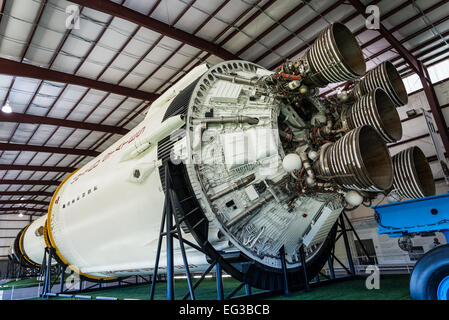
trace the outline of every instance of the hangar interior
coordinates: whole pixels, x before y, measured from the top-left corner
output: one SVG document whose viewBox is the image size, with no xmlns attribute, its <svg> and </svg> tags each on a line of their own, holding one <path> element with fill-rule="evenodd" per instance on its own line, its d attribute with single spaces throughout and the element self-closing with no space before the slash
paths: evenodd
<svg viewBox="0 0 449 320">
<path fill-rule="evenodd" d="M 286 61 L 296 61 L 305 55 L 323 31 L 336 23 L 344 24 L 353 34 L 361 48 L 367 73 L 388 60 L 397 69 L 405 86 L 409 102 L 396 108 L 402 127 L 402 137 L 396 141 L 386 143 L 391 156 L 413 147 L 421 148 L 430 166 L 437 195 L 448 193 L 449 174 L 445 163 L 449 145 L 449 134 L 446 123 L 449 118 L 449 2 L 445 0 L 372 0 L 206 0 L 114 0 L 108 1 L 66 0 L 0 0 L 0 268 L 2 283 L 0 293 L 4 299 L 36 298 L 40 296 L 43 282 L 40 268 L 22 268 L 11 263 L 10 247 L 19 233 L 32 222 L 46 215 L 59 185 L 74 172 L 105 152 L 144 120 L 153 102 L 171 92 L 174 85 L 187 74 L 205 63 L 212 67 L 231 60 L 244 60 L 273 72 Z M 334 265 L 336 275 L 344 275 L 352 261 L 356 275 L 366 275 L 367 265 L 377 265 L 382 275 L 401 284 L 403 291 L 392 299 L 408 299 L 408 280 L 418 259 L 438 244 L 447 244 L 442 232 L 424 232 L 412 238 L 411 248 L 404 250 L 398 238 L 380 234 L 372 206 L 389 203 L 387 195 L 381 194 L 346 214 L 356 233 L 350 230 L 336 241 L 333 255 L 341 262 Z M 104 288 L 126 285 L 114 293 L 84 293 L 89 296 L 131 298 L 147 295 L 148 277 L 138 275 L 99 284 Z M 348 88 L 348 81 L 338 81 L 320 86 L 317 96 L 323 98 L 336 96 Z M 367 8 L 378 8 L 380 16 L 379 26 L 368 28 L 367 20 L 371 13 Z M 225 290 L 229 295 L 238 283 L 223 269 Z M 374 290 L 367 293 L 367 299 L 384 299 L 390 297 L 388 292 Z M 210 288 L 203 291 L 205 299 L 215 292 L 215 282 L 208 278 Z M 426 120 L 426 113 L 432 118 L 437 134 L 430 133 Z M 183 276 L 175 276 L 177 285 L 189 292 Z M 324 286 L 313 290 L 310 297 L 320 299 L 320 290 L 328 290 Z M 330 266 L 327 261 L 320 272 L 329 276 Z M 132 295 L 132 284 L 142 293 Z M 89 289 L 92 284 L 87 281 L 80 288 Z M 335 299 L 339 297 L 324 294 L 324 298 Z M 301 292 L 297 299 L 308 299 Z M 165 286 L 162 273 L 160 288 Z M 202 272 L 191 271 L 198 278 Z M 215 268 L 210 274 L 216 276 Z M 319 282 L 319 277 L 310 281 Z M 244 294 L 244 287 L 238 289 Z"/>
</svg>

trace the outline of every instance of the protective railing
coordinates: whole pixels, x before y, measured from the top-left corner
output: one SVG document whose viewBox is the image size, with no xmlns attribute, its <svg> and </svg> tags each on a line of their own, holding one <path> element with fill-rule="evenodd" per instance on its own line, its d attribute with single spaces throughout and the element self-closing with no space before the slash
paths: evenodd
<svg viewBox="0 0 449 320">
<path fill-rule="evenodd" d="M 412 257 L 408 252 L 403 254 L 381 255 L 365 256 L 367 255 L 355 256 L 352 257 L 356 273 L 357 274 L 362 275 L 366 274 L 367 267 L 375 265 L 379 268 L 381 274 L 411 274 L 412 271 L 416 262 L 424 253 L 412 253 Z M 337 263 L 334 263 L 334 270 L 337 275 L 341 275 L 346 274 L 346 270 Z M 347 257 L 338 257 L 344 264 L 347 263 Z M 326 264 L 324 269 L 327 275 L 329 275 L 329 270 Z"/>
</svg>

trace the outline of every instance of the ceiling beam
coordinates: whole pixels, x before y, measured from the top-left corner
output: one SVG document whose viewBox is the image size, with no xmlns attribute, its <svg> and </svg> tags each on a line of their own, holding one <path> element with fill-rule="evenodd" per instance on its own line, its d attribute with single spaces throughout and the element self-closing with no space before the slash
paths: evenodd
<svg viewBox="0 0 449 320">
<path fill-rule="evenodd" d="M 54 186 L 58 186 L 62 183 L 61 182 L 56 180 L 18 180 L 6 179 L 2 179 L 1 181 L 0 179 L 0 184 L 7 185 L 31 185 L 36 186 L 34 185 Z"/>
<path fill-rule="evenodd" d="M 266 29 L 255 38 L 237 52 L 236 55 L 241 55 L 255 44 L 260 41 L 271 32 L 275 29 L 281 24 L 283 23 L 293 15 L 299 11 L 304 7 L 307 5 L 306 1 L 302 2 L 301 2 L 295 7 L 282 16 L 279 20 L 274 22 Z"/>
<path fill-rule="evenodd" d="M 427 68 L 434 64 L 435 61 L 431 62 L 433 63 L 428 63 L 428 62 L 436 59 L 438 62 L 448 58 L 448 56 L 446 55 L 449 51 L 449 47 L 445 49 L 428 56 L 426 58 L 419 60 L 424 64 L 425 64 Z M 409 69 L 411 68 L 408 67 L 398 70 L 401 75 L 407 74 L 411 72 L 414 73 L 412 72 L 414 71 Z M 438 58 L 439 58 L 442 57 L 441 59 L 437 59 Z M 446 44 L 443 45 L 446 46 Z"/>
<path fill-rule="evenodd" d="M 18 165 L 10 165 L 0 164 L 0 170 L 9 170 L 30 171 L 36 171 L 55 172 L 59 172 L 70 173 L 76 170 L 76 168 L 68 167 L 48 166 L 38 166 Z"/>
<path fill-rule="evenodd" d="M 413 16 L 402 22 L 393 26 L 393 27 L 387 30 L 391 34 L 398 31 L 408 25 L 412 23 L 416 22 L 417 19 L 421 18 L 421 13 L 418 13 Z M 447 0 L 442 0 L 428 8 L 423 11 L 424 14 L 428 14 L 438 9 L 442 6 L 446 4 L 447 4 Z M 384 35 L 380 35 L 377 37 L 373 38 L 362 45 L 362 49 L 363 49 L 377 42 L 378 41 L 382 40 L 383 36 Z M 431 25 L 427 25 L 429 26 L 426 26 L 425 30 L 429 30 L 433 27 Z M 402 44 L 404 39 L 401 39 Z M 447 16 L 445 19 L 447 20 Z M 420 32 L 420 30 L 417 31 Z"/>
<path fill-rule="evenodd" d="M 410 51 L 405 48 L 400 41 L 396 39 L 390 31 L 380 22 L 378 31 L 384 39 L 386 39 L 394 49 L 396 49 L 398 52 L 407 62 L 414 70 L 418 74 L 422 73 L 422 71 L 418 61 L 410 52 Z M 359 0 L 348 0 L 352 5 L 359 13 L 361 15 L 366 18 L 371 14 L 366 13 L 366 6 Z"/>
<path fill-rule="evenodd" d="M 45 146 L 41 146 L 21 144 L 4 143 L 0 143 L 0 151 L 23 151 L 40 152 L 51 153 L 71 155 L 77 155 L 95 157 L 101 153 L 93 150 L 88 150 L 68 148 L 51 147 Z"/>
<path fill-rule="evenodd" d="M 258 63 L 270 54 L 283 46 L 306 30 L 325 16 L 345 4 L 345 0 L 339 0 L 334 3 L 315 16 L 310 20 L 304 24 L 303 24 L 291 34 L 286 37 L 279 42 L 270 49 L 264 52 L 252 61 Z M 319 35 L 319 34 L 314 38 L 309 41 L 306 41 L 301 48 L 298 49 L 293 52 L 288 54 L 289 57 L 292 57 L 306 49 L 309 45 L 313 43 Z M 276 67 L 284 61 L 279 57 L 274 64 L 266 69 L 271 70 Z M 342 23 L 345 23 L 358 15 L 355 13 L 349 16 L 342 21 Z"/>
<path fill-rule="evenodd" d="M 433 162 L 438 161 L 438 157 L 437 155 L 433 155 L 433 156 L 426 157 L 428 162 L 430 163 Z M 446 153 L 445 156 L 447 157 Z"/>
<path fill-rule="evenodd" d="M 431 62 L 432 63 L 425 64 L 426 68 L 429 68 L 435 65 L 448 59 L 449 58 L 448 56 L 444 56 L 442 57 Z M 404 78 L 413 74 L 414 73 L 413 71 L 409 71 L 407 72 L 401 73 L 401 77 Z M 423 62 L 427 62 L 425 58 L 423 61 Z"/>
<path fill-rule="evenodd" d="M 15 76 L 39 79 L 42 80 L 52 81 L 75 85 L 112 93 L 128 97 L 130 97 L 142 100 L 147 100 L 151 101 L 156 100 L 159 96 L 158 94 L 146 92 L 122 86 L 83 77 L 40 67 L 7 59 L 0 58 L 0 73 Z"/>
<path fill-rule="evenodd" d="M 176 81 L 184 74 L 189 72 L 208 58 L 210 54 L 207 54 L 201 58 L 199 57 L 204 53 L 201 51 L 198 53 L 178 69 L 185 71 L 180 73 L 172 78 L 165 81 L 157 88 L 153 91 L 158 92 L 162 88 L 172 81 Z M 245 10 L 229 24 L 218 34 L 210 41 L 215 42 L 219 39 L 230 30 L 236 26 L 239 21 L 249 13 L 254 7 L 254 6 L 259 4 L 263 0 L 256 0 L 253 4 L 253 6 L 250 6 Z M 170 86 L 168 86 L 160 93 L 162 94 L 168 90 Z M 222 42 L 218 43 L 221 47 Z M 200 60 L 195 63 L 192 63 L 197 60 Z M 240 29 L 240 26 L 236 28 Z"/>
<path fill-rule="evenodd" d="M 42 196 L 51 197 L 53 194 L 53 192 L 39 191 L 0 191 L 0 196 Z"/>
<path fill-rule="evenodd" d="M 28 199 L 24 199 L 26 200 L 0 200 L 0 205 L 13 204 L 26 204 L 43 205 L 49 205 L 49 201 L 34 200 Z"/>
<path fill-rule="evenodd" d="M 48 211 L 47 209 L 25 208 L 27 207 L 10 207 L 8 208 L 0 208 L 0 212 L 16 213 L 19 211 L 43 213 L 47 213 Z"/>
<path fill-rule="evenodd" d="M 4 11 L 6 3 L 6 0 L 0 0 L 1 1 L 0 8 L 0 23 L 1 23 L 3 16 Z"/>
<path fill-rule="evenodd" d="M 238 59 L 238 57 L 230 52 L 215 44 L 184 31 L 164 23 L 156 19 L 152 18 L 126 7 L 108 0 L 98 0 L 94 1 L 88 0 L 69 0 L 73 3 L 123 19 L 171 38 L 194 47 L 215 55 L 225 60 L 231 60 Z"/>
<path fill-rule="evenodd" d="M 30 123 L 31 124 L 42 124 L 59 126 L 72 128 L 111 133 L 119 134 L 123 135 L 129 132 L 127 129 L 113 126 L 85 122 L 69 120 L 54 118 L 32 115 L 28 114 L 12 113 L 8 113 L 0 112 L 0 122 Z"/>
</svg>

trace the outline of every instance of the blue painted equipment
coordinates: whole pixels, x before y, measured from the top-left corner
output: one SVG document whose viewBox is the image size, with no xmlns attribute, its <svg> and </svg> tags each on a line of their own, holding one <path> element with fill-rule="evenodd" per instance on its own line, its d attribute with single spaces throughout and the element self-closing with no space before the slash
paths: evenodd
<svg viewBox="0 0 449 320">
<path fill-rule="evenodd" d="M 375 210 L 375 218 L 379 228 L 379 234 L 386 234 L 391 237 L 398 237 L 414 233 L 439 231 L 444 233 L 449 244 L 449 193 L 445 194 L 410 200 L 375 206 L 371 207 Z"/>
<path fill-rule="evenodd" d="M 414 235 L 426 232 L 442 232 L 445 236 L 448 244 L 439 246 L 429 251 L 416 263 L 410 279 L 410 294 L 413 299 L 428 300 L 449 300 L 449 193 L 439 195 L 382 205 L 373 206 L 375 213 L 375 218 L 379 228 L 379 234 L 386 234 L 391 237 L 397 237 Z"/>
</svg>

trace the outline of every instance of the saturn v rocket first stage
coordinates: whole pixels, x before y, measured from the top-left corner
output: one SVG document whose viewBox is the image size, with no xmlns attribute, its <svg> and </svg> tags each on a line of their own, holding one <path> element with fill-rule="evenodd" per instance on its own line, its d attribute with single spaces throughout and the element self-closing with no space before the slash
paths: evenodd
<svg viewBox="0 0 449 320">
<path fill-rule="evenodd" d="M 294 61 L 287 61 L 272 72 L 248 61 L 227 61 L 210 67 L 206 63 L 195 68 L 151 105 L 144 121 L 97 157 L 65 179 L 54 193 L 46 216 L 35 221 L 19 234 L 14 247 L 15 254 L 36 265 L 41 263 L 45 245 L 53 247 L 59 260 L 87 278 L 102 279 L 153 273 L 164 202 L 166 166 L 181 208 L 176 213 L 182 220 L 183 237 L 201 247 L 206 254 L 188 247 L 187 256 L 191 272 L 204 271 L 216 258 L 229 274 L 255 287 L 265 289 L 282 288 L 281 251 L 285 256 L 289 278 L 293 285 L 304 282 L 300 252 L 304 248 L 310 277 L 316 275 L 326 262 L 335 240 L 337 219 L 344 210 L 368 203 L 378 195 L 394 193 L 403 197 L 416 198 L 435 194 L 435 186 L 429 165 L 421 150 L 415 147 L 403 151 L 391 158 L 386 144 L 401 139 L 402 127 L 396 108 L 407 103 L 407 95 L 399 74 L 390 62 L 385 62 L 367 73 L 362 53 L 356 39 L 344 25 L 335 23 L 323 31 L 302 57 Z M 318 97 L 318 88 L 343 81 L 350 81 L 344 92 L 329 97 Z M 184 273 L 181 256 L 175 247 L 175 268 Z M 165 260 L 161 257 L 160 268 L 163 273 Z"/>
</svg>

